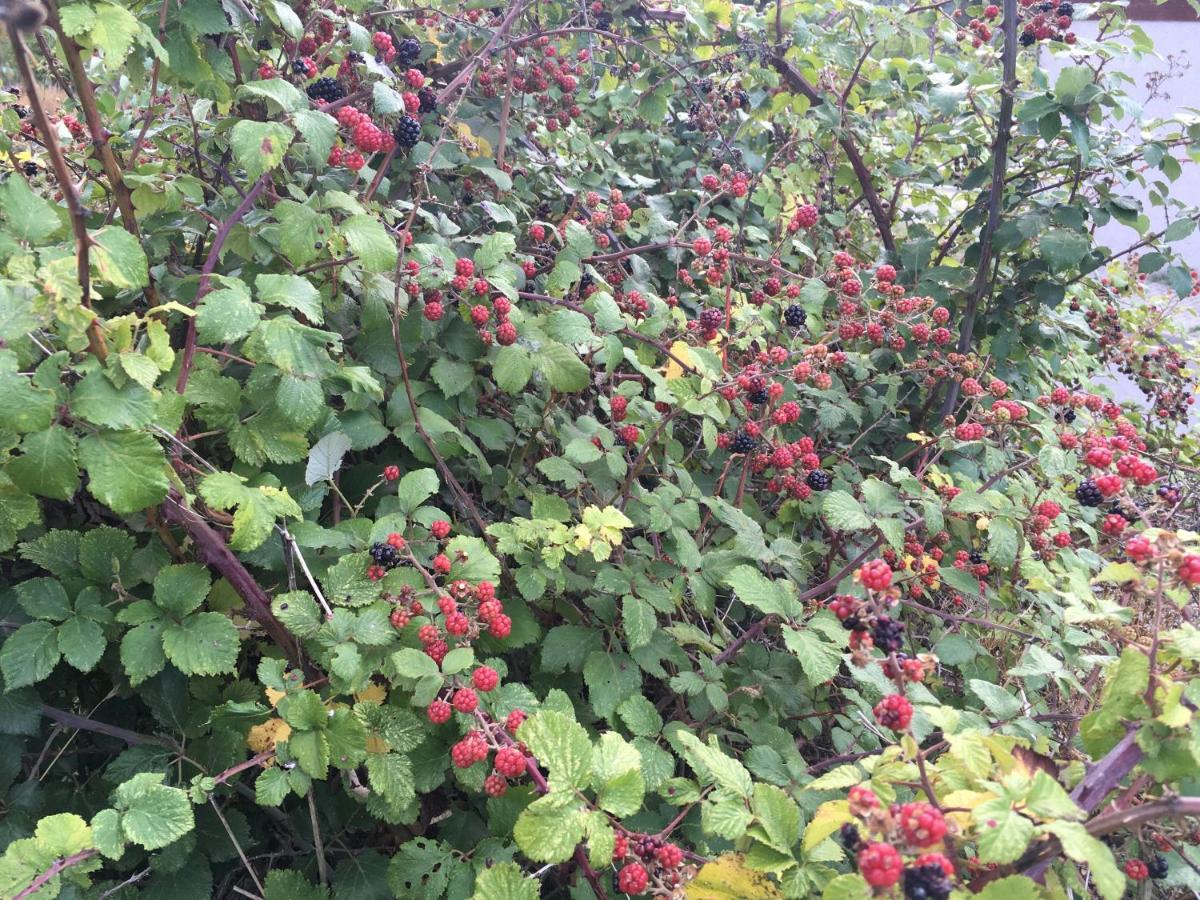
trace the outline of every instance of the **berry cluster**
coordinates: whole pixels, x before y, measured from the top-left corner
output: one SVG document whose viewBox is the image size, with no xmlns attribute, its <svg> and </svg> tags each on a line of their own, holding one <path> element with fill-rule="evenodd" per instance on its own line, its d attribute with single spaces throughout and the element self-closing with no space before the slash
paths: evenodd
<svg viewBox="0 0 1200 900">
<path fill-rule="evenodd" d="M 849 853 L 854 854 L 860 874 L 875 889 L 883 891 L 901 882 L 904 896 L 908 900 L 947 900 L 953 889 L 955 870 L 953 863 L 943 853 L 930 850 L 941 845 L 948 831 L 948 824 L 941 811 L 930 803 L 918 802 L 895 804 L 885 809 L 869 786 L 857 785 L 849 791 L 849 808 L 859 824 L 844 824 L 839 835 L 840 841 Z"/>
<path fill-rule="evenodd" d="M 582 112 L 576 98 L 581 63 L 590 59 L 590 52 L 585 49 L 578 52 L 575 62 L 561 53 L 561 48 L 544 35 L 525 45 L 523 54 L 509 60 L 499 55 L 476 71 L 476 83 L 484 97 L 495 97 L 503 93 L 532 95 L 534 101 L 531 106 L 548 132 L 554 133 L 580 119 Z"/>
<path fill-rule="evenodd" d="M 617 890 L 622 893 L 635 896 L 650 892 L 659 896 L 677 896 L 677 892 L 691 874 L 684 867 L 684 853 L 681 848 L 658 835 L 642 835 L 618 831 L 613 855 L 614 865 L 620 865 L 615 877 Z"/>
<path fill-rule="evenodd" d="M 1069 45 L 1076 43 L 1076 35 L 1070 30 L 1074 13 L 1073 4 L 1067 0 L 1018 0 L 1021 10 L 1027 18 L 1019 38 L 1021 46 L 1028 47 L 1040 41 L 1052 40 L 1065 43 Z"/>
<path fill-rule="evenodd" d="M 308 96 L 313 100 L 324 103 L 331 103 L 341 99 L 345 96 L 345 90 L 339 81 L 334 78 L 326 76 L 317 79 L 310 83 L 305 89 Z"/>
<path fill-rule="evenodd" d="M 455 263 L 454 273 L 445 285 L 452 298 L 458 298 L 464 314 L 476 329 L 478 338 L 486 345 L 497 344 L 507 346 L 516 342 L 519 333 L 510 319 L 514 304 L 505 296 L 500 294 L 492 295 L 492 287 L 486 278 L 477 276 L 473 260 L 459 257 Z M 439 288 L 422 288 L 420 281 L 421 267 L 413 260 L 407 264 L 406 273 L 410 279 L 406 288 L 411 296 L 422 295 L 424 303 L 423 314 L 428 321 L 439 322 L 445 315 L 446 292 Z M 487 327 L 494 318 L 496 324 L 493 332 Z M 485 304 L 490 295 L 490 307 Z"/>
</svg>

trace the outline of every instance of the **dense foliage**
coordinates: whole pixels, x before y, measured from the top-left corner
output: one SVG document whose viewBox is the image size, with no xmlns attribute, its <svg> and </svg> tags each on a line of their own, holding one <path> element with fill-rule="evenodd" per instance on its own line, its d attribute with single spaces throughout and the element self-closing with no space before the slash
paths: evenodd
<svg viewBox="0 0 1200 900">
<path fill-rule="evenodd" d="M 349 1 L 18 2 L 3 3 L 21 94 L 4 99 L 0 193 L 0 889 L 5 897 L 476 898 L 692 897 L 1112 898 L 1199 888 L 1200 634 L 1194 624 L 1200 561 L 1188 348 L 1172 333 L 1197 279 L 1170 249 L 1198 220 L 1171 200 L 1200 124 L 1148 121 L 1124 93 L 1121 59 L 1152 48 L 1116 5 L 1097 6 L 1099 40 L 1075 36 L 1080 10 L 1064 0 L 970 4 L 631 2 L 392 5 Z M 1145 402 L 1118 403 L 1096 378 L 1122 372 Z M 1110 247 L 1096 229 L 1114 221 L 1128 239 Z"/>
</svg>

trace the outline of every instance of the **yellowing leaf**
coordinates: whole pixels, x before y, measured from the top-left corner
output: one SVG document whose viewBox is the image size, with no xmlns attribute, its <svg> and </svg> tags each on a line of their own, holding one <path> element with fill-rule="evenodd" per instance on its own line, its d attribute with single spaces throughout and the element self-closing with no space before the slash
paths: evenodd
<svg viewBox="0 0 1200 900">
<path fill-rule="evenodd" d="M 266 698 L 272 707 L 275 707 L 280 699 L 287 695 L 285 693 L 268 687 L 264 691 Z"/>
<path fill-rule="evenodd" d="M 379 684 L 372 683 L 361 691 L 355 694 L 356 701 L 361 702 L 378 702 L 382 703 L 387 697 L 387 692 L 386 688 Z"/>
<path fill-rule="evenodd" d="M 925 443 L 931 440 L 931 438 L 923 432 L 911 432 L 906 435 L 907 439 L 919 444 Z"/>
<path fill-rule="evenodd" d="M 672 356 L 668 358 L 665 373 L 666 380 L 677 379 L 685 373 L 678 360 L 689 366 L 693 365 L 689 347 L 684 341 L 676 341 L 670 348 Z"/>
<path fill-rule="evenodd" d="M 464 122 L 458 122 L 454 127 L 464 151 L 470 158 L 490 157 L 493 152 L 491 144 L 484 138 L 473 133 L 469 125 Z"/>
<path fill-rule="evenodd" d="M 380 737 L 376 735 L 368 735 L 366 743 L 366 751 L 369 753 L 388 753 L 391 747 Z"/>
<path fill-rule="evenodd" d="M 814 817 L 804 830 L 803 839 L 803 848 L 806 853 L 828 838 L 838 830 L 842 825 L 852 821 L 854 817 L 850 814 L 848 800 L 833 800 L 823 804 L 818 808 Z"/>
<path fill-rule="evenodd" d="M 247 734 L 246 743 L 248 748 L 257 753 L 273 749 L 278 741 L 285 740 L 290 736 L 291 730 L 290 726 L 280 718 L 272 718 L 258 725 L 252 727 Z"/>
<path fill-rule="evenodd" d="M 744 866 L 744 854 L 726 853 L 704 865 L 695 878 L 686 887 L 684 895 L 687 900 L 782 900 L 782 895 L 765 873 L 750 870 Z"/>
</svg>

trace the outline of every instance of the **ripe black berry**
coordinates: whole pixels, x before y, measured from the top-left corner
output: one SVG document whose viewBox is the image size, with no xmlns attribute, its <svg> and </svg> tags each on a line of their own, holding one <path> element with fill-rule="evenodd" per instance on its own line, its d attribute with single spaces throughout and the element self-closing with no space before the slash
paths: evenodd
<svg viewBox="0 0 1200 900">
<path fill-rule="evenodd" d="M 734 97 L 736 98 L 739 108 L 747 111 L 750 107 L 750 98 L 748 93 L 742 89 L 734 93 Z"/>
<path fill-rule="evenodd" d="M 420 122 L 414 118 L 406 115 L 400 121 L 394 130 L 393 135 L 399 146 L 403 148 L 411 148 L 420 140 L 421 128 Z"/>
<path fill-rule="evenodd" d="M 848 853 L 856 853 L 862 844 L 862 838 L 856 826 L 851 823 L 846 823 L 841 828 L 839 834 L 839 841 Z"/>
<path fill-rule="evenodd" d="M 706 331 L 712 331 L 717 329 L 724 323 L 724 315 L 721 310 L 713 308 L 709 308 L 702 311 L 699 318 L 701 328 Z"/>
<path fill-rule="evenodd" d="M 418 59 L 421 53 L 421 46 L 420 42 L 413 38 L 408 38 L 400 42 L 397 48 L 397 54 L 400 64 L 404 66 L 409 66 Z"/>
<path fill-rule="evenodd" d="M 832 478 L 828 473 L 820 469 L 815 469 L 808 474 L 806 481 L 807 485 L 814 491 L 823 491 L 828 490 L 832 483 Z"/>
<path fill-rule="evenodd" d="M 898 651 L 903 645 L 904 624 L 886 615 L 882 615 L 877 618 L 872 635 L 875 645 L 886 652 L 890 653 Z"/>
<path fill-rule="evenodd" d="M 1073 18 L 1074 9 L 1073 4 L 1069 2 L 1062 2 L 1057 6 L 1056 15 L 1065 16 L 1069 18 Z"/>
<path fill-rule="evenodd" d="M 1082 506 L 1089 507 L 1098 507 L 1102 501 L 1102 495 L 1098 487 L 1092 479 L 1086 479 L 1079 484 L 1076 490 L 1075 495 L 1077 500 Z"/>
<path fill-rule="evenodd" d="M 908 900 L 947 900 L 951 893 L 952 885 L 941 866 L 935 863 L 905 869 L 903 877 L 903 895 Z"/>
<path fill-rule="evenodd" d="M 312 99 L 331 103 L 341 99 L 345 96 L 345 92 L 341 85 L 335 78 L 325 76 L 315 80 L 307 86 L 306 93 Z"/>
<path fill-rule="evenodd" d="M 1154 854 L 1151 858 L 1146 861 L 1149 877 L 1156 880 L 1165 878 L 1168 873 L 1168 864 L 1166 859 L 1160 854 Z"/>
<path fill-rule="evenodd" d="M 255 45 L 257 51 L 267 51 L 271 49 L 271 45 L 269 40 L 265 38 L 260 38 Z"/>
<path fill-rule="evenodd" d="M 38 168 L 36 164 L 32 162 L 25 162 L 22 166 L 22 170 L 27 177 L 35 177 L 38 173 Z"/>
<path fill-rule="evenodd" d="M 980 565 L 984 563 L 984 558 L 982 553 L 978 550 L 974 550 L 969 553 L 968 558 L 972 565 Z"/>
<path fill-rule="evenodd" d="M 307 72 L 307 68 L 303 60 L 294 60 L 291 65 L 294 72 L 298 74 L 304 74 Z"/>
<path fill-rule="evenodd" d="M 418 92 L 418 96 L 420 103 L 419 112 L 423 114 L 435 112 L 437 108 L 437 101 L 435 93 L 430 88 L 423 88 Z"/>
<path fill-rule="evenodd" d="M 784 318 L 785 322 L 789 327 L 798 328 L 804 324 L 804 310 L 798 305 L 793 304 L 787 307 L 784 313 Z"/>
<path fill-rule="evenodd" d="M 744 454 L 752 452 L 755 448 L 757 443 L 756 439 L 744 430 L 739 430 L 732 439 L 730 446 L 731 453 L 740 454 Z"/>
<path fill-rule="evenodd" d="M 15 105 L 13 108 L 15 112 L 19 119 L 25 119 L 29 114 L 29 109 L 21 105 Z"/>
<path fill-rule="evenodd" d="M 1164 484 L 1157 489 L 1157 496 L 1169 503 L 1177 503 L 1182 495 L 1180 486 L 1175 484 Z"/>
<path fill-rule="evenodd" d="M 364 57 L 362 53 L 355 51 L 350 51 L 346 58 L 353 63 L 360 63 L 364 61 Z"/>
<path fill-rule="evenodd" d="M 1032 46 L 1036 40 L 1035 36 L 1030 32 L 1023 32 L 1019 39 L 1019 43 L 1024 47 Z"/>
<path fill-rule="evenodd" d="M 381 542 L 373 544 L 369 551 L 371 558 L 375 563 L 388 569 L 392 569 L 399 565 L 401 561 L 401 557 L 398 550 L 389 544 Z"/>
</svg>

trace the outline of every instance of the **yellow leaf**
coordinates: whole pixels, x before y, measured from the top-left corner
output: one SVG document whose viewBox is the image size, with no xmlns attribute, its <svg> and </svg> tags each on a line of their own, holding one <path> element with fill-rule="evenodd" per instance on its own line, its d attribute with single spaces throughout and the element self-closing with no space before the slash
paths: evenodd
<svg viewBox="0 0 1200 900">
<path fill-rule="evenodd" d="M 668 358 L 665 374 L 667 380 L 677 379 L 684 374 L 684 369 L 676 360 L 680 361 L 689 366 L 694 366 L 689 347 L 684 341 L 676 341 L 670 348 L 672 356 Z"/>
<path fill-rule="evenodd" d="M 854 817 L 850 814 L 848 800 L 833 800 L 823 804 L 818 808 L 814 817 L 804 830 L 803 839 L 803 850 L 808 852 L 835 833 L 842 825 L 852 821 Z"/>
<path fill-rule="evenodd" d="M 376 735 L 371 735 L 367 737 L 366 746 L 367 753 L 386 753 L 390 751 L 390 746 L 380 737 Z"/>
<path fill-rule="evenodd" d="M 458 122 L 454 127 L 464 151 L 470 158 L 487 157 L 492 155 L 492 146 L 486 139 L 473 133 L 469 125 L 464 122 Z"/>
<path fill-rule="evenodd" d="M 922 432 L 911 432 L 906 435 L 907 439 L 919 444 L 923 444 L 931 440 L 931 437 Z"/>
<path fill-rule="evenodd" d="M 981 516 L 976 521 L 976 528 L 980 531 L 987 531 L 990 525 L 990 517 Z"/>
<path fill-rule="evenodd" d="M 387 697 L 387 692 L 386 687 L 373 683 L 354 695 L 357 702 L 378 702 L 382 703 Z"/>
<path fill-rule="evenodd" d="M 257 753 L 273 749 L 278 741 L 285 740 L 289 737 L 291 730 L 290 726 L 280 718 L 273 718 L 249 729 L 246 739 L 247 747 Z"/>
<path fill-rule="evenodd" d="M 782 895 L 765 873 L 752 871 L 744 866 L 744 854 L 726 853 L 704 865 L 696 877 L 686 887 L 684 897 L 688 900 L 782 900 Z"/>
<path fill-rule="evenodd" d="M 287 695 L 285 693 L 268 687 L 264 691 L 266 697 L 271 706 L 275 707 L 280 699 Z"/>
</svg>

